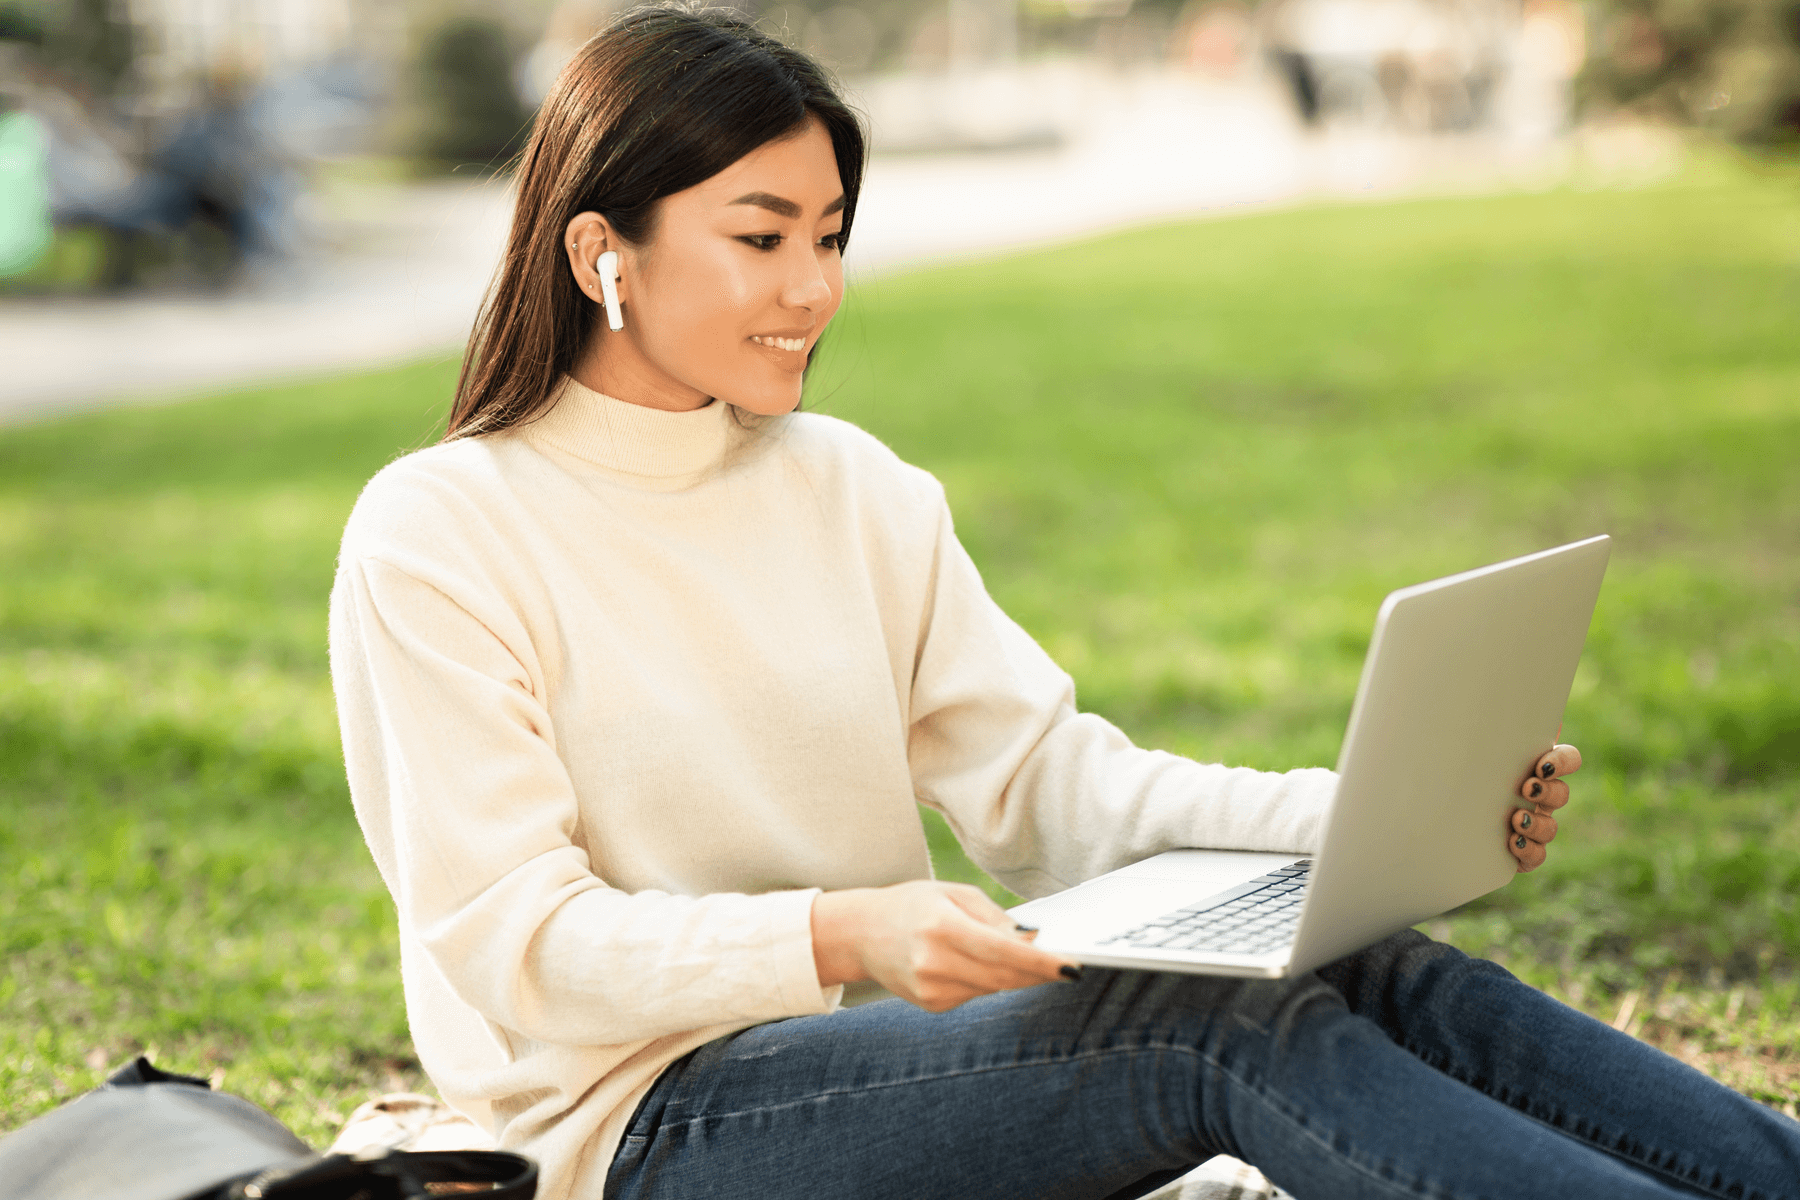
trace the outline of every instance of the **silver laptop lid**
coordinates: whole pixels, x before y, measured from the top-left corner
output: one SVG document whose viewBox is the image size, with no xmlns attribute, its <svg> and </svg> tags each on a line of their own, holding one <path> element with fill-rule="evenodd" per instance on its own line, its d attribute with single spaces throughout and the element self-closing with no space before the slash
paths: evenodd
<svg viewBox="0 0 1800 1200">
<path fill-rule="evenodd" d="M 1516 791 L 1537 758 L 1554 743 L 1609 556 L 1610 538 L 1601 536 L 1394 592 L 1382 605 L 1338 764 L 1340 781 L 1319 853 L 1288 971 L 1301 972 L 1493 890 L 1513 878 L 1517 864 L 1505 847 L 1508 813 L 1521 802 Z"/>
</svg>

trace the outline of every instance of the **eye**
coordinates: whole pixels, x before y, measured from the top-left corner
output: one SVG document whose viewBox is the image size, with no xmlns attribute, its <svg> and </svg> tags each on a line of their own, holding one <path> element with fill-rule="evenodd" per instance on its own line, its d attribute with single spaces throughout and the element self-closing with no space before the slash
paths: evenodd
<svg viewBox="0 0 1800 1200">
<path fill-rule="evenodd" d="M 841 252 L 843 248 L 844 233 L 838 231 L 823 236 L 820 240 L 820 244 L 832 250 Z"/>
<path fill-rule="evenodd" d="M 771 251 L 777 248 L 783 240 L 783 235 L 777 233 L 742 236 L 738 239 L 762 251 Z"/>
</svg>

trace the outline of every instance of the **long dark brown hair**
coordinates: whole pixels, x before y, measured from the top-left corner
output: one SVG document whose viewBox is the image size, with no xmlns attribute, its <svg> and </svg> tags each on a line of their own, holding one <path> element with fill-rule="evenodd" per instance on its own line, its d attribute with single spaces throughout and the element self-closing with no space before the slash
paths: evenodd
<svg viewBox="0 0 1800 1200">
<path fill-rule="evenodd" d="M 658 201 L 710 178 L 762 145 L 793 134 L 815 116 L 830 134 L 845 198 L 841 246 L 847 241 L 863 174 L 866 141 L 860 124 L 819 64 L 728 10 L 672 5 L 636 8 L 615 18 L 576 53 L 546 97 L 518 162 L 516 207 L 502 263 L 485 296 L 466 349 L 445 440 L 498 431 L 535 418 L 552 401 L 556 380 L 574 366 L 594 325 L 597 304 L 585 295 L 567 268 L 563 240 L 567 223 L 579 212 L 603 214 L 623 241 L 640 246 L 654 235 Z"/>
</svg>

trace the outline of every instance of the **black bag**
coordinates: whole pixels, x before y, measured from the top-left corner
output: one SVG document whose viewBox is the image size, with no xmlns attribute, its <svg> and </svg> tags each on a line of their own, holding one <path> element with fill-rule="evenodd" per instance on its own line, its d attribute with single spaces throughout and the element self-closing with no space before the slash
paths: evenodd
<svg viewBox="0 0 1800 1200">
<path fill-rule="evenodd" d="M 408 1200 L 430 1196 L 426 1183 L 496 1184 L 474 1193 L 488 1200 L 531 1200 L 536 1191 L 537 1165 L 521 1155 L 496 1151 L 391 1153 L 372 1159 L 317 1155 L 268 1112 L 234 1095 L 212 1091 L 206 1080 L 162 1072 L 140 1057 L 94 1091 L 0 1139 L 0 1200 Z"/>
</svg>

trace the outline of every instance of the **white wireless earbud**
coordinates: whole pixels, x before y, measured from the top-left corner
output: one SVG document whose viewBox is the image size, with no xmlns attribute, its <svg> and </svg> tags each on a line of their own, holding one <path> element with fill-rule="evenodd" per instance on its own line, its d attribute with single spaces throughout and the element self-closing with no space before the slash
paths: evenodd
<svg viewBox="0 0 1800 1200">
<path fill-rule="evenodd" d="M 599 278 L 609 328 L 615 332 L 623 329 L 623 320 L 617 286 L 619 254 L 610 250 L 600 255 L 595 268 Z"/>
</svg>

